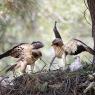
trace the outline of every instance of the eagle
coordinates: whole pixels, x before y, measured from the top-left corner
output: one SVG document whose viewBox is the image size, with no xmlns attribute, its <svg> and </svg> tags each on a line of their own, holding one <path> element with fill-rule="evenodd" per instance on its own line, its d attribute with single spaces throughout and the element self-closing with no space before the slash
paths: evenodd
<svg viewBox="0 0 95 95">
<path fill-rule="evenodd" d="M 53 62 L 56 57 L 59 58 L 65 58 L 63 60 L 66 67 L 66 59 L 67 55 L 77 55 L 85 51 L 91 53 L 89 54 L 95 55 L 95 50 L 94 50 L 87 45 L 85 43 L 78 39 L 72 39 L 67 43 L 65 45 L 62 39 L 60 34 L 59 33 L 58 28 L 57 30 L 56 23 L 57 23 L 55 20 L 55 24 L 53 30 L 55 35 L 55 39 L 52 41 L 52 46 L 54 50 L 55 54 L 55 56 L 53 57 L 49 67 L 49 71 L 50 69 L 50 68 Z"/>
<path fill-rule="evenodd" d="M 13 65 L 8 68 L 7 68 L 6 72 L 14 70 L 18 68 L 20 68 L 20 70 L 22 73 L 26 73 L 26 69 L 27 65 L 31 65 L 33 71 L 35 63 L 35 62 L 42 57 L 42 55 L 41 51 L 40 51 L 36 49 L 35 49 L 31 51 L 29 55 L 28 53 L 26 54 L 25 52 L 24 56 L 20 57 L 20 58 L 17 62 L 17 63 Z"/>
<path fill-rule="evenodd" d="M 36 60 L 37 62 L 38 58 L 39 58 L 43 55 L 42 54 L 40 50 L 38 50 L 44 46 L 42 42 L 38 41 L 35 41 L 30 44 L 28 43 L 21 43 L 16 46 L 15 46 L 11 49 L 0 55 L 0 59 L 10 56 L 18 59 L 16 64 L 13 65 L 6 70 L 6 72 L 15 68 L 21 67 L 21 72 L 24 73 L 27 66 L 28 65 L 32 65 L 33 63 L 33 66 Z"/>
</svg>

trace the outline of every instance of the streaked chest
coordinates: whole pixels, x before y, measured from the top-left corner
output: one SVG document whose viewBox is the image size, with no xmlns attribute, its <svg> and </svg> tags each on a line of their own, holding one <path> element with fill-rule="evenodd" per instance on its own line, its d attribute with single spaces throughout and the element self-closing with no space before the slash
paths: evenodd
<svg viewBox="0 0 95 95">
<path fill-rule="evenodd" d="M 55 52 L 55 56 L 59 58 L 63 58 L 62 57 L 64 51 L 63 47 L 55 46 L 53 47 Z"/>
</svg>

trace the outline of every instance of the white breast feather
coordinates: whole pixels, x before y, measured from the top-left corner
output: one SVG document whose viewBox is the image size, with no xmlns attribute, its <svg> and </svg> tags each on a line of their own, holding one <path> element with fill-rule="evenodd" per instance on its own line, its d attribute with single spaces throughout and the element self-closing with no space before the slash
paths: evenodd
<svg viewBox="0 0 95 95">
<path fill-rule="evenodd" d="M 83 65 L 82 65 L 79 57 L 76 58 L 78 59 L 74 59 L 76 60 L 72 63 L 71 64 L 69 67 L 70 69 L 70 71 L 76 71 L 83 67 Z"/>
</svg>

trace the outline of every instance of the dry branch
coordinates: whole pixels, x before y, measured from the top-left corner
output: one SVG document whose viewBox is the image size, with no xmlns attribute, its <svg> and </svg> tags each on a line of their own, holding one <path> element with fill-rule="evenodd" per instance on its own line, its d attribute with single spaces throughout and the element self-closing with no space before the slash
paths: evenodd
<svg viewBox="0 0 95 95">
<path fill-rule="evenodd" d="M 0 84 L 0 95 L 94 95 L 95 93 L 94 87 L 95 88 L 93 84 L 95 84 L 95 74 L 92 73 L 91 69 L 88 70 L 87 68 L 89 68 L 92 66 L 89 67 L 89 66 L 85 69 L 83 69 L 79 71 L 74 72 L 70 72 L 59 70 L 52 71 L 48 72 L 41 72 L 29 75 L 30 74 L 25 74 L 20 76 L 16 78 L 10 83 L 6 86 L 4 86 Z M 10 84 L 13 83 L 13 85 Z"/>
</svg>

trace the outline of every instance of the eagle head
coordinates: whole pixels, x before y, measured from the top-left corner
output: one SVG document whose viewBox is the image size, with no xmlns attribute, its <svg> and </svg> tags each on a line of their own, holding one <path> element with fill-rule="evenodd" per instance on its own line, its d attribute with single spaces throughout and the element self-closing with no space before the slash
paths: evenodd
<svg viewBox="0 0 95 95">
<path fill-rule="evenodd" d="M 34 41 L 32 42 L 33 48 L 34 49 L 39 49 L 45 46 L 44 45 L 42 42 L 38 41 Z"/>
<path fill-rule="evenodd" d="M 62 39 L 58 38 L 54 39 L 52 42 L 52 47 L 53 45 L 58 46 L 63 46 L 63 42 Z"/>
</svg>

